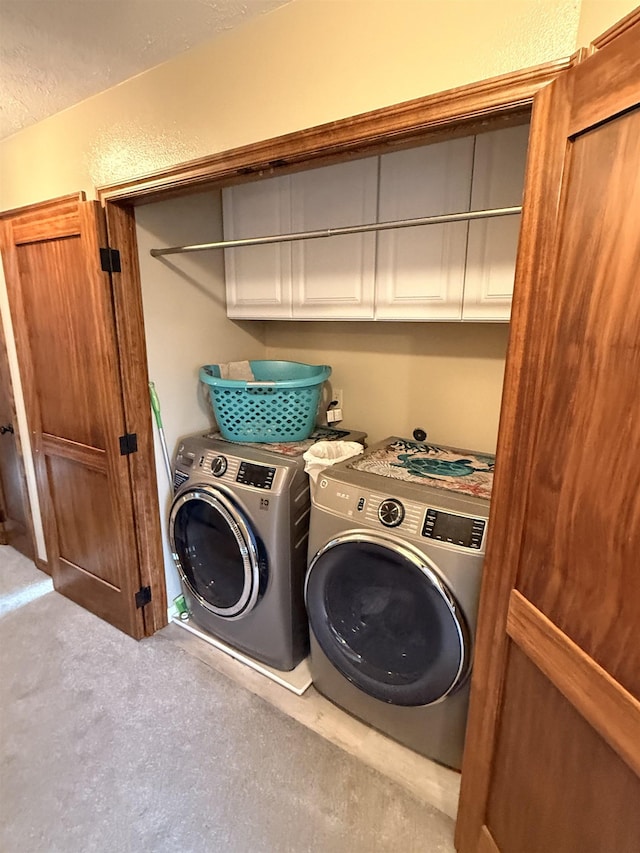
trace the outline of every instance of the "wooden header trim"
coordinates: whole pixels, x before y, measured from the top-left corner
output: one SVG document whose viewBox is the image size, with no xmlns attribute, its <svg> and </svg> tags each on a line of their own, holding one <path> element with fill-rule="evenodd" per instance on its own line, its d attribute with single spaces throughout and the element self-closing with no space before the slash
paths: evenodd
<svg viewBox="0 0 640 853">
<path fill-rule="evenodd" d="M 555 61 L 329 123 L 229 150 L 138 178 L 98 188 L 97 193 L 101 202 L 124 202 L 148 201 L 245 179 L 249 176 L 265 176 L 368 154 L 381 149 L 417 144 L 429 135 L 519 113 L 523 115 L 530 110 L 534 94 L 572 64 L 570 57 Z"/>
<path fill-rule="evenodd" d="M 512 590 L 507 621 L 507 633 L 530 659 L 636 774 L 640 776 L 640 702 L 590 657 L 517 590 Z"/>
<path fill-rule="evenodd" d="M 599 36 L 592 41 L 595 48 L 600 49 L 614 41 L 627 30 L 640 23 L 640 6 L 638 6 L 627 15 Z"/>
</svg>

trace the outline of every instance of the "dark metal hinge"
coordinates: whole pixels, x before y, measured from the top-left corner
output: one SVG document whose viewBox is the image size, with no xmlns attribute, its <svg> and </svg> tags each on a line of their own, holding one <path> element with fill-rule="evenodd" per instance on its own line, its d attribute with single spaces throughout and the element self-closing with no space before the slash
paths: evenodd
<svg viewBox="0 0 640 853">
<path fill-rule="evenodd" d="M 121 273 L 121 263 L 120 254 L 118 250 L 108 247 L 104 248 L 100 248 L 100 256 L 101 268 L 103 272 L 117 273 Z"/>
<path fill-rule="evenodd" d="M 141 608 L 145 606 L 150 603 L 152 598 L 150 585 L 145 587 L 141 587 L 139 591 L 135 594 L 135 598 L 136 608 Z"/>
<path fill-rule="evenodd" d="M 138 448 L 137 441 L 137 434 L 126 434 L 119 437 L 120 450 L 122 456 L 137 452 Z"/>
</svg>

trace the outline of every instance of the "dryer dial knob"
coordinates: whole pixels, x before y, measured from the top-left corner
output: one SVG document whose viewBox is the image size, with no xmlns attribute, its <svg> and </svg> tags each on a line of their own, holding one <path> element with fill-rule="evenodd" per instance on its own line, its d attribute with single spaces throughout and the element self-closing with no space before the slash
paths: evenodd
<svg viewBox="0 0 640 853">
<path fill-rule="evenodd" d="M 404 507 L 401 502 L 395 499 L 385 499 L 380 505 L 378 509 L 378 517 L 382 524 L 387 527 L 395 527 L 401 524 L 405 515 Z"/>
<path fill-rule="evenodd" d="M 214 458 L 211 464 L 212 473 L 215 477 L 219 477 L 223 476 L 227 469 L 228 464 L 226 458 L 221 455 Z"/>
</svg>

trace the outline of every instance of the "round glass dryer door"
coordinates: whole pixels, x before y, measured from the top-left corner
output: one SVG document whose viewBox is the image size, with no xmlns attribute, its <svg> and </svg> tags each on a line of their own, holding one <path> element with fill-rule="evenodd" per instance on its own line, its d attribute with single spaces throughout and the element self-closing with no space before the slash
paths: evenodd
<svg viewBox="0 0 640 853">
<path fill-rule="evenodd" d="M 220 616 L 231 618 L 245 615 L 253 608 L 266 582 L 266 565 L 260 554 L 257 540 L 244 516 L 227 497 L 217 490 L 204 487 L 196 487 L 188 490 L 174 500 L 169 518 L 169 533 L 175 561 L 182 579 L 196 599 L 207 609 Z"/>
<path fill-rule="evenodd" d="M 335 540 L 317 554 L 309 568 L 305 593 L 311 629 L 322 650 L 336 668 L 359 689 L 381 701 L 404 706 L 423 706 L 437 702 L 459 685 L 468 672 L 470 660 L 467 629 L 451 595 L 425 556 L 411 547 L 373 535 L 348 534 Z"/>
</svg>

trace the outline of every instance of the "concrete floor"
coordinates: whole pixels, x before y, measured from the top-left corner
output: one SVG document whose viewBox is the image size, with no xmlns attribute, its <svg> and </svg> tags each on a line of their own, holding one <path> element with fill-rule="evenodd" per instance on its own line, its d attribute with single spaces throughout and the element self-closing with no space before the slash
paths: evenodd
<svg viewBox="0 0 640 853">
<path fill-rule="evenodd" d="M 249 683 L 257 673 L 229 674 L 229 662 L 216 662 L 200 647 L 188 650 L 177 625 L 138 643 L 55 593 L 46 577 L 14 550 L 0 545 L 0 646 L 2 657 L 0 756 L 0 848 L 6 853 L 86 853 L 90 851 L 162 851 L 256 853 L 419 853 L 452 853 L 453 819 L 428 803 L 435 800 L 448 810 L 455 808 L 456 774 L 431 764 L 410 764 L 414 753 L 392 744 L 409 755 L 402 771 L 396 765 L 390 777 L 371 766 L 389 755 L 385 738 L 374 750 L 371 745 L 380 735 L 367 729 L 340 728 L 329 710 L 312 702 L 313 692 L 298 698 L 273 683 L 256 687 Z M 299 722 L 303 708 L 316 729 Z M 367 763 L 356 756 L 359 750 L 366 756 L 379 755 Z M 281 699 L 264 698 L 275 687 Z"/>
</svg>

